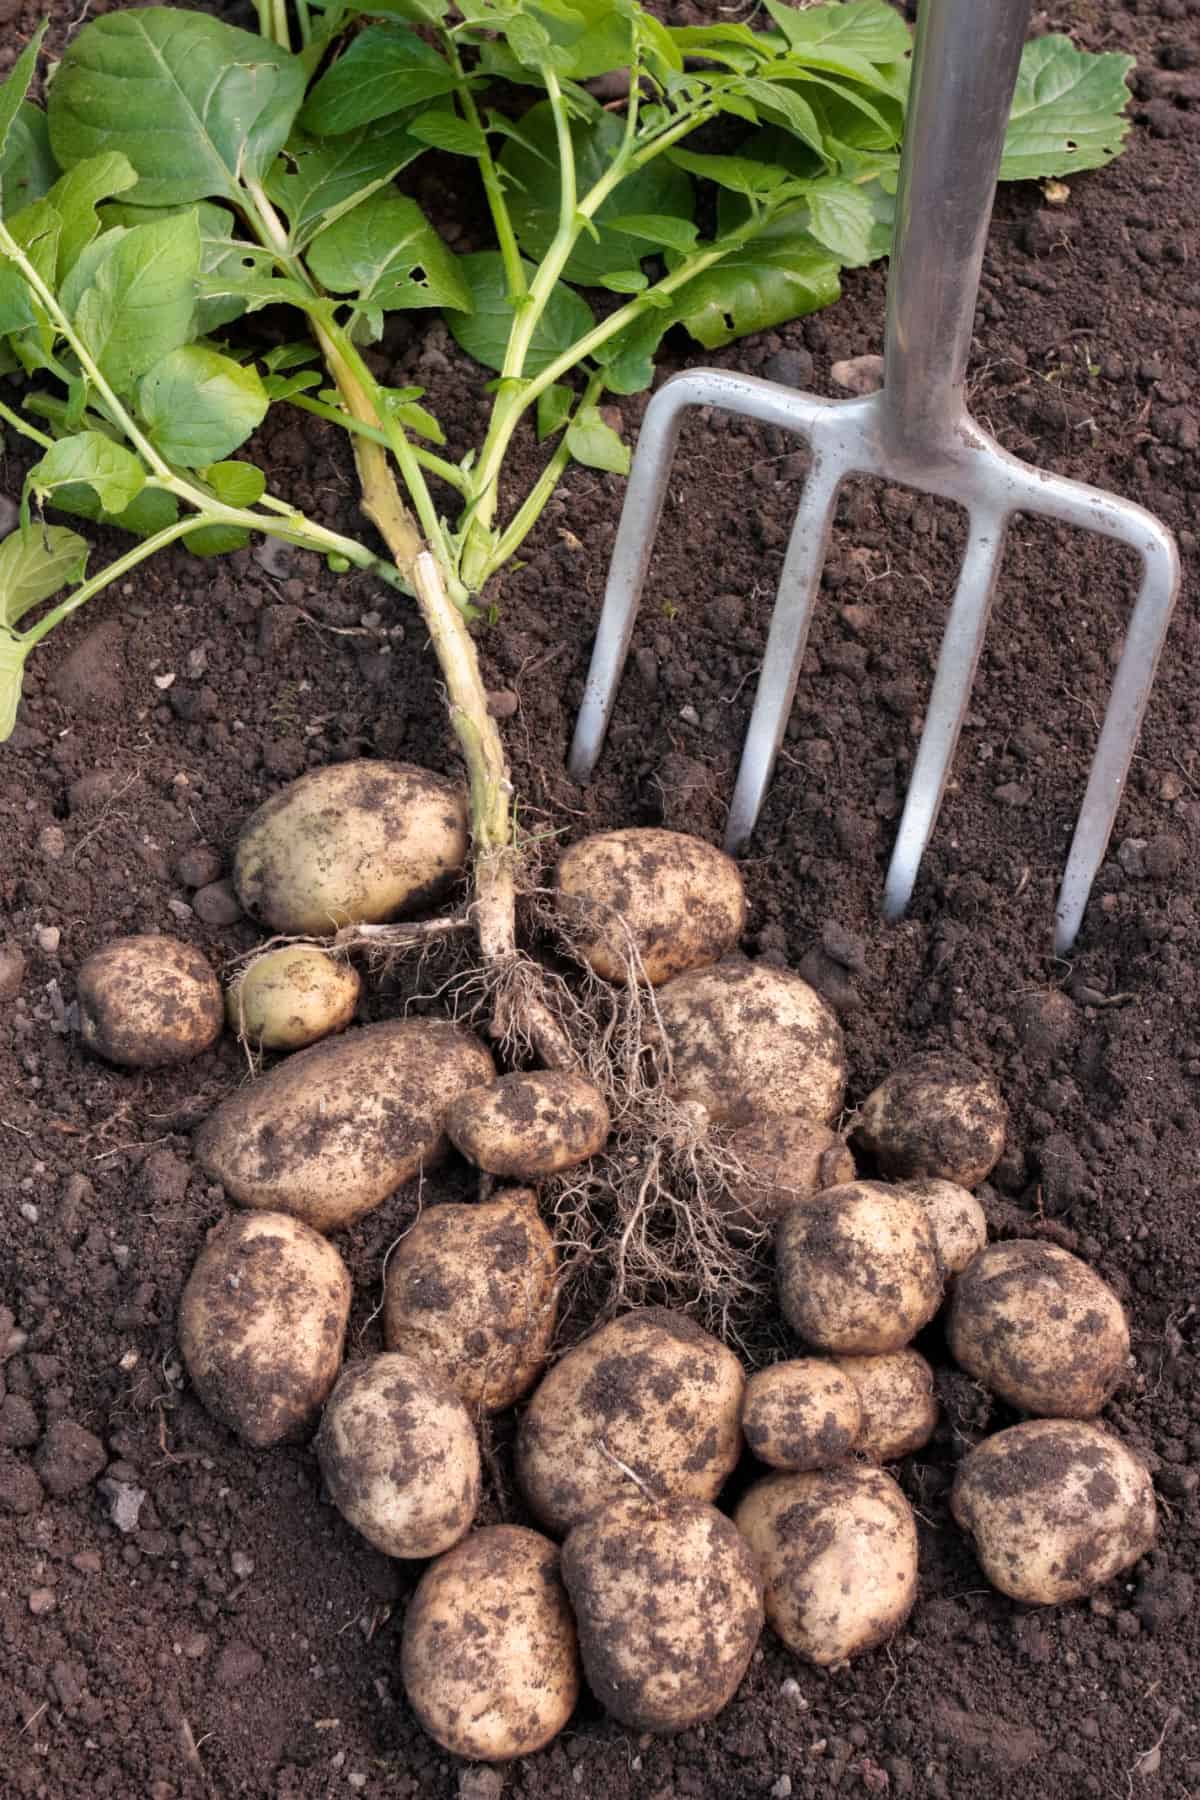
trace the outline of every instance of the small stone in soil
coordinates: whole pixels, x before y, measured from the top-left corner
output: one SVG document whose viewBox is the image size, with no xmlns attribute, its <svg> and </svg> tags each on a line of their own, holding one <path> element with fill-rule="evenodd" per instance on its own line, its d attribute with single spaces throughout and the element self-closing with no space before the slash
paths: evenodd
<svg viewBox="0 0 1200 1800">
<path fill-rule="evenodd" d="M 856 395 L 865 395 L 878 391 L 883 385 L 884 366 L 882 355 L 870 354 L 834 362 L 830 372 L 833 383 Z"/>
<path fill-rule="evenodd" d="M 66 836 L 60 826 L 48 825 L 38 833 L 37 844 L 38 853 L 46 860 L 55 862 L 61 860 L 66 850 Z"/>
<path fill-rule="evenodd" d="M 501 1770 L 487 1767 L 475 1767 L 462 1770 L 459 1777 L 458 1795 L 460 1800 L 500 1800 L 504 1785 L 504 1775 Z"/>
<path fill-rule="evenodd" d="M 12 998 L 18 993 L 23 982 L 26 966 L 25 957 L 17 946 L 9 943 L 0 943 L 0 1000 Z"/>
<path fill-rule="evenodd" d="M 35 1457 L 35 1468 L 45 1487 L 57 1498 L 63 1498 L 90 1484 L 102 1470 L 107 1459 L 107 1453 L 101 1440 L 70 1418 L 60 1418 L 51 1423 Z"/>
<path fill-rule="evenodd" d="M 194 893 L 192 904 L 195 914 L 206 924 L 213 927 L 223 927 L 235 923 L 242 915 L 242 910 L 230 880 L 218 880 L 203 887 Z"/>
<path fill-rule="evenodd" d="M 40 950 L 47 955 L 54 955 L 58 952 L 61 941 L 61 928 L 54 926 L 38 927 L 35 932 L 35 940 Z"/>
<path fill-rule="evenodd" d="M 222 859 L 216 850 L 204 843 L 187 847 L 175 858 L 174 873 L 181 884 L 191 889 L 201 889 L 217 881 L 222 872 Z"/>
<path fill-rule="evenodd" d="M 41 1587 L 31 1591 L 28 1596 L 28 1606 L 30 1613 L 36 1616 L 42 1616 L 54 1610 L 56 1603 L 56 1599 L 53 1589 L 46 1587 Z"/>
<path fill-rule="evenodd" d="M 71 1557 L 71 1566 L 79 1572 L 89 1574 L 99 1574 L 102 1569 L 102 1559 L 98 1552 L 89 1550 L 80 1552 Z"/>
<path fill-rule="evenodd" d="M 786 348 L 769 357 L 763 369 L 765 379 L 790 387 L 800 389 L 808 387 L 813 380 L 813 355 L 805 348 Z"/>
<path fill-rule="evenodd" d="M 106 1479 L 100 1483 L 99 1490 L 108 1503 L 109 1518 L 122 1534 L 129 1534 L 137 1529 L 141 1509 L 147 1498 L 146 1490 L 125 1481 Z"/>
<path fill-rule="evenodd" d="M 498 719 L 507 719 L 515 716 L 519 706 L 518 694 L 509 689 L 497 689 L 489 692 L 487 696 L 487 708 L 490 715 Z"/>
</svg>

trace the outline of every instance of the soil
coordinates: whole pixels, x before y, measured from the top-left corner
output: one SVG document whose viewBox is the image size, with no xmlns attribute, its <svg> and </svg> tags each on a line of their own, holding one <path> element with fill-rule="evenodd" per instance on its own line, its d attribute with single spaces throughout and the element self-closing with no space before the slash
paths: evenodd
<svg viewBox="0 0 1200 1800">
<path fill-rule="evenodd" d="M 171 554 L 94 602 L 35 656 L 16 734 L 1 753 L 0 1188 L 0 1344 L 10 1344 L 0 1422 L 0 1792 L 25 1798 L 365 1795 L 700 1798 L 877 1793 L 930 1798 L 1200 1794 L 1196 1580 L 1200 1472 L 1197 877 L 1200 870 L 1200 624 L 1186 588 L 1109 855 L 1072 960 L 1049 951 L 1054 895 L 1129 604 L 1131 567 L 1099 539 L 1027 523 L 1015 531 L 953 783 L 907 920 L 891 929 L 879 917 L 882 871 L 910 766 L 962 533 L 959 517 L 911 492 L 862 486 L 845 493 L 822 606 L 769 801 L 744 868 L 752 902 L 745 949 L 801 967 L 837 1005 L 847 1033 L 853 1102 L 908 1053 L 952 1049 L 992 1072 L 1012 1109 L 1007 1150 L 984 1195 L 996 1234 L 1043 1235 L 1085 1255 L 1130 1306 L 1136 1368 L 1104 1415 L 1153 1467 L 1162 1520 L 1154 1553 L 1087 1603 L 1039 1613 L 992 1593 L 948 1514 L 947 1489 L 963 1449 L 1007 1415 L 938 1358 L 943 1424 L 900 1477 L 920 1514 L 921 1599 L 895 1643 L 838 1672 L 813 1672 L 765 1636 L 736 1699 L 716 1721 L 665 1741 L 627 1734 L 586 1697 L 560 1740 L 497 1779 L 459 1766 L 416 1727 L 398 1683 L 400 1625 L 419 1570 L 374 1554 L 325 1501 L 308 1447 L 251 1452 L 204 1413 L 180 1372 L 175 1317 L 183 1280 L 225 1202 L 191 1159 L 190 1129 L 245 1073 L 231 1040 L 177 1071 L 122 1073 L 81 1051 L 73 1008 L 80 962 L 116 933 L 174 932 L 221 965 L 256 941 L 223 880 L 240 821 L 289 777 L 338 757 L 397 756 L 452 774 L 456 760 L 422 633 L 400 599 L 303 556 L 249 551 L 217 563 Z M 1196 194 L 1200 168 L 1200 0 L 1091 1 L 1042 13 L 1038 24 L 1138 55 L 1130 150 L 1113 168 L 1073 180 L 1062 209 L 1029 184 L 1002 192 L 987 255 L 972 373 L 973 407 L 1011 450 L 1145 503 L 1174 527 L 1194 571 L 1200 435 Z M 480 637 L 522 795 L 536 823 L 569 839 L 597 827 L 661 823 L 719 839 L 804 459 L 781 435 L 713 414 L 688 426 L 615 725 L 593 786 L 577 790 L 563 771 L 622 494 L 616 478 L 573 469 Z M 884 270 L 847 275 L 843 300 L 827 313 L 707 360 L 830 392 L 833 362 L 880 349 Z M 344 530 L 357 530 L 349 455 L 331 427 L 282 412 L 251 447 L 279 490 Z M 382 349 L 397 381 L 430 385 L 459 455 L 479 422 L 478 378 L 441 329 L 404 317 Z M 351 1352 L 378 1346 L 381 1260 L 417 1204 L 407 1187 L 343 1237 L 355 1287 Z M 504 1431 L 494 1446 L 484 1517 L 521 1522 Z M 417 190 L 452 230 L 454 170 L 434 166 Z M 455 1163 L 425 1185 L 427 1201 L 462 1195 L 465 1172 Z M 7 3 L 6 66 L 37 9 Z M 58 46 L 76 8 L 54 7 Z M 643 403 L 617 403 L 632 434 Z"/>
</svg>

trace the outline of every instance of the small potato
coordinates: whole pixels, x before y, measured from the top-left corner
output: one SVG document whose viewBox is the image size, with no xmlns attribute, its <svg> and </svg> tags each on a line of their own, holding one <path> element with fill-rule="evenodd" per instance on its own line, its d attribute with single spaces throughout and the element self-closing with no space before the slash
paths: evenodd
<svg viewBox="0 0 1200 1800">
<path fill-rule="evenodd" d="M 352 966 L 313 946 L 297 945 L 270 951 L 253 961 L 230 985 L 225 999 L 229 1024 L 249 1045 L 262 1050 L 293 1051 L 346 1028 L 353 1019 L 361 988 L 360 978 Z"/>
<path fill-rule="evenodd" d="M 535 1180 L 555 1174 L 587 1159 L 603 1147 L 610 1129 L 610 1115 L 600 1090 L 581 1076 L 567 1072 L 514 1073 L 463 1093 L 448 1111 L 446 1130 L 455 1146 L 478 1167 L 491 1174 L 522 1180 Z"/>
<path fill-rule="evenodd" d="M 945 1179 L 930 1178 L 901 1184 L 904 1190 L 920 1201 L 930 1217 L 941 1268 L 948 1279 L 958 1276 L 987 1243 L 987 1217 L 979 1201 L 965 1188 Z"/>
<path fill-rule="evenodd" d="M 300 777 L 262 804 L 248 819 L 237 842 L 233 878 L 243 908 L 278 933 L 328 935 L 350 922 L 380 922 L 421 910 L 439 897 L 463 869 L 469 847 L 466 798 L 457 783 L 413 765 L 371 760 L 355 760 L 318 769 Z"/>
<path fill-rule="evenodd" d="M 533 1190 L 514 1190 L 486 1203 L 427 1206 L 389 1259 L 385 1286 L 384 1327 L 386 1346 L 434 1369 L 462 1396 L 472 1414 L 505 1410 L 530 1389 L 544 1367 L 557 1316 L 556 1259 L 553 1240 L 538 1214 Z"/>
<path fill-rule="evenodd" d="M 351 1279 L 339 1254 L 322 1236 L 289 1215 L 263 1212 L 228 1217 L 210 1233 L 185 1286 L 179 1312 L 179 1341 L 187 1372 L 206 1410 L 253 1446 L 260 1448 L 306 1436 L 334 1382 L 340 1365 L 351 1300 Z"/>
<path fill-rule="evenodd" d="M 600 978 L 622 984 L 633 974 L 656 986 L 683 972 L 708 966 L 734 949 L 746 923 L 746 899 L 740 871 L 732 859 L 700 838 L 657 828 L 630 828 L 590 835 L 564 853 L 558 868 L 559 907 L 574 931 L 579 954 Z"/>
<path fill-rule="evenodd" d="M 804 980 L 793 972 L 739 958 L 728 958 L 712 967 L 675 977 L 658 992 L 658 1007 L 671 1059 L 672 1091 L 677 1098 L 703 1102 L 714 1123 L 742 1124 L 757 1118 L 802 1113 L 825 1125 L 841 1110 L 845 1082 L 845 1057 L 841 1029 L 832 1010 Z"/>
<path fill-rule="evenodd" d="M 1118 1297 L 1090 1267 L 1064 1249 L 1042 1241 L 1014 1239 L 991 1245 L 975 1257 L 956 1283 L 946 1330 L 951 1352 L 963 1369 L 1012 1405 L 1026 1412 L 1062 1418 L 1088 1418 L 1102 1409 L 1124 1374 L 1130 1351 L 1129 1325 Z"/>
<path fill-rule="evenodd" d="M 482 1761 L 505 1761 L 532 1754 L 548 1743 L 568 1722 L 581 1689 L 576 1627 L 561 1580 L 558 1547 L 535 1531 L 499 1524 L 473 1533 L 427 1568 L 407 1608 L 402 1643 L 402 1675 L 409 1702 L 422 1727 L 451 1754 Z"/>
<path fill-rule="evenodd" d="M 827 1126 L 801 1115 L 756 1120 L 737 1129 L 729 1139 L 728 1151 L 744 1168 L 747 1176 L 718 1197 L 732 1236 L 747 1236 L 774 1225 L 787 1208 L 825 1189 L 855 1180 L 855 1162 L 844 1140 Z"/>
<path fill-rule="evenodd" d="M 865 1100 L 850 1136 L 853 1146 L 874 1158 L 881 1173 L 898 1179 L 939 1177 L 971 1189 L 983 1182 L 1003 1153 L 1008 1110 L 992 1079 L 966 1058 L 950 1052 L 918 1055 L 888 1076 Z"/>
<path fill-rule="evenodd" d="M 853 1383 L 862 1406 L 862 1427 L 854 1450 L 877 1463 L 893 1463 L 925 1445 L 933 1434 L 939 1412 L 933 1389 L 933 1370 L 922 1355 L 910 1348 L 879 1355 L 833 1358 L 834 1366 Z"/>
<path fill-rule="evenodd" d="M 747 1383 L 742 1410 L 742 1428 L 748 1447 L 759 1460 L 774 1468 L 798 1472 L 826 1467 L 841 1461 L 856 1445 L 862 1425 L 862 1407 L 857 1389 L 849 1378 L 830 1362 L 815 1357 L 779 1362 L 752 1375 Z"/>
<path fill-rule="evenodd" d="M 475 1430 L 462 1398 L 437 1373 L 407 1356 L 387 1352 L 346 1366 L 326 1405 L 315 1445 L 325 1486 L 342 1516 L 375 1547 L 393 1558 L 418 1559 L 439 1555 L 465 1535 L 475 1518 L 481 1491 L 481 1459 Z"/>
<path fill-rule="evenodd" d="M 123 1067 L 152 1069 L 189 1061 L 209 1048 L 220 1034 L 224 1020 L 220 983 L 205 957 L 191 945 L 168 936 L 146 935 L 116 939 L 89 957 L 78 970 L 77 991 L 81 1038 L 87 1047 L 109 1061 Z"/>
<path fill-rule="evenodd" d="M 631 1475 L 657 1498 L 713 1500 L 738 1460 L 742 1442 L 739 1419 L 745 1376 L 736 1356 L 687 1317 L 660 1307 L 628 1313 L 599 1329 L 560 1359 L 537 1388 L 521 1421 L 516 1450 L 517 1476 L 531 1509 L 550 1530 L 561 1534 L 628 1490 Z"/>
<path fill-rule="evenodd" d="M 449 1152 L 443 1124 L 450 1105 L 466 1088 L 494 1080 L 495 1068 L 489 1051 L 471 1034 L 444 1021 L 411 1018 L 370 1025 L 303 1050 L 230 1095 L 199 1128 L 193 1141 L 199 1165 L 241 1205 L 291 1212 L 322 1232 L 345 1228 L 374 1208 L 422 1170 L 432 1169 Z"/>
<path fill-rule="evenodd" d="M 606 1710 L 629 1729 L 665 1734 L 681 1731 L 716 1715 L 733 1696 L 750 1661 L 763 1625 L 762 1584 L 752 1553 L 729 1519 L 711 1505 L 690 1501 L 656 1504 L 622 1497 L 571 1530 L 563 1549 L 563 1576 L 577 1620 L 583 1664 L 589 1686 Z"/>
<path fill-rule="evenodd" d="M 822 1193 L 783 1214 L 777 1230 L 776 1255 L 781 1306 L 789 1325 L 810 1345 L 840 1354 L 878 1354 L 903 1348 L 939 1309 L 944 1291 L 931 1224 L 921 1203 L 899 1189 L 871 1181 L 856 1181 Z"/>
<path fill-rule="evenodd" d="M 819 1667 L 839 1663 L 877 1647 L 900 1630 L 917 1598 L 918 1542 L 913 1512 L 898 1485 L 878 1469 L 851 1462 L 811 1473 L 769 1475 L 749 1489 L 735 1513 L 735 1523 L 752 1549 L 764 1578 L 766 1618 L 788 1649 Z"/>
<path fill-rule="evenodd" d="M 1024 1604 L 1061 1604 L 1084 1597 L 1138 1561 L 1152 1546 L 1156 1531 L 1156 1508 L 1151 1473 L 1121 1441 L 1093 1423 L 1055 1419 L 1024 1422 L 985 1439 L 961 1463 L 951 1494 L 951 1509 L 958 1524 L 970 1537 L 986 1578 L 1003 1593 Z"/>
</svg>

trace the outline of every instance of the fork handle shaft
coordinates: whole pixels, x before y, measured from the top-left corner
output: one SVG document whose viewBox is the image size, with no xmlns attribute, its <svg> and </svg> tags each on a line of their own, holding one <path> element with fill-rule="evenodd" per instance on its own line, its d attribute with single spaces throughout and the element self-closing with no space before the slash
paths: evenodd
<svg viewBox="0 0 1200 1800">
<path fill-rule="evenodd" d="M 964 387 L 980 273 L 1009 112 L 1033 0 L 920 0 L 899 183 L 888 292 L 883 428 L 888 447 L 920 457 L 945 445 L 965 412 Z"/>
</svg>

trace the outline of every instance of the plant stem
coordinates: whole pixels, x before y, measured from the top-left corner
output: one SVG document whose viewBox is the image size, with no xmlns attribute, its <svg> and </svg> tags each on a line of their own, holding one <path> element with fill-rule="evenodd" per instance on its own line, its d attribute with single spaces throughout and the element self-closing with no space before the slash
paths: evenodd
<svg viewBox="0 0 1200 1800">
<path fill-rule="evenodd" d="M 572 458 L 567 443 L 567 433 L 564 429 L 559 446 L 524 502 L 499 538 L 492 556 L 482 573 L 481 586 L 485 584 L 517 551 L 540 517 Z M 604 390 L 604 372 L 596 371 L 590 376 L 576 411 L 576 417 L 587 406 L 595 404 Z"/>
<path fill-rule="evenodd" d="M 63 601 L 40 619 L 36 624 L 20 634 L 21 643 L 31 648 L 90 598 L 155 553 L 189 532 L 202 527 L 209 522 L 201 516 L 182 520 L 137 543 L 134 547 L 77 588 Z"/>
<path fill-rule="evenodd" d="M 388 436 L 382 428 L 371 426 L 332 405 L 313 399 L 302 393 L 287 396 L 287 404 L 337 425 L 352 433 L 364 436 L 386 447 L 390 447 Z M 415 458 L 420 466 L 462 493 L 465 486 L 465 477 L 459 467 L 414 443 L 411 447 Z"/>
<path fill-rule="evenodd" d="M 443 32 L 444 47 L 460 82 L 457 93 L 465 118 L 480 132 L 483 148 L 478 160 L 482 179 L 513 303 L 526 294 L 527 285 L 523 263 L 499 171 L 491 152 L 478 108 L 466 77 L 457 43 L 452 34 Z"/>
<path fill-rule="evenodd" d="M 55 440 L 27 422 L 22 416 L 0 402 L 0 418 L 7 422 L 12 428 L 44 449 L 52 448 Z"/>
</svg>

